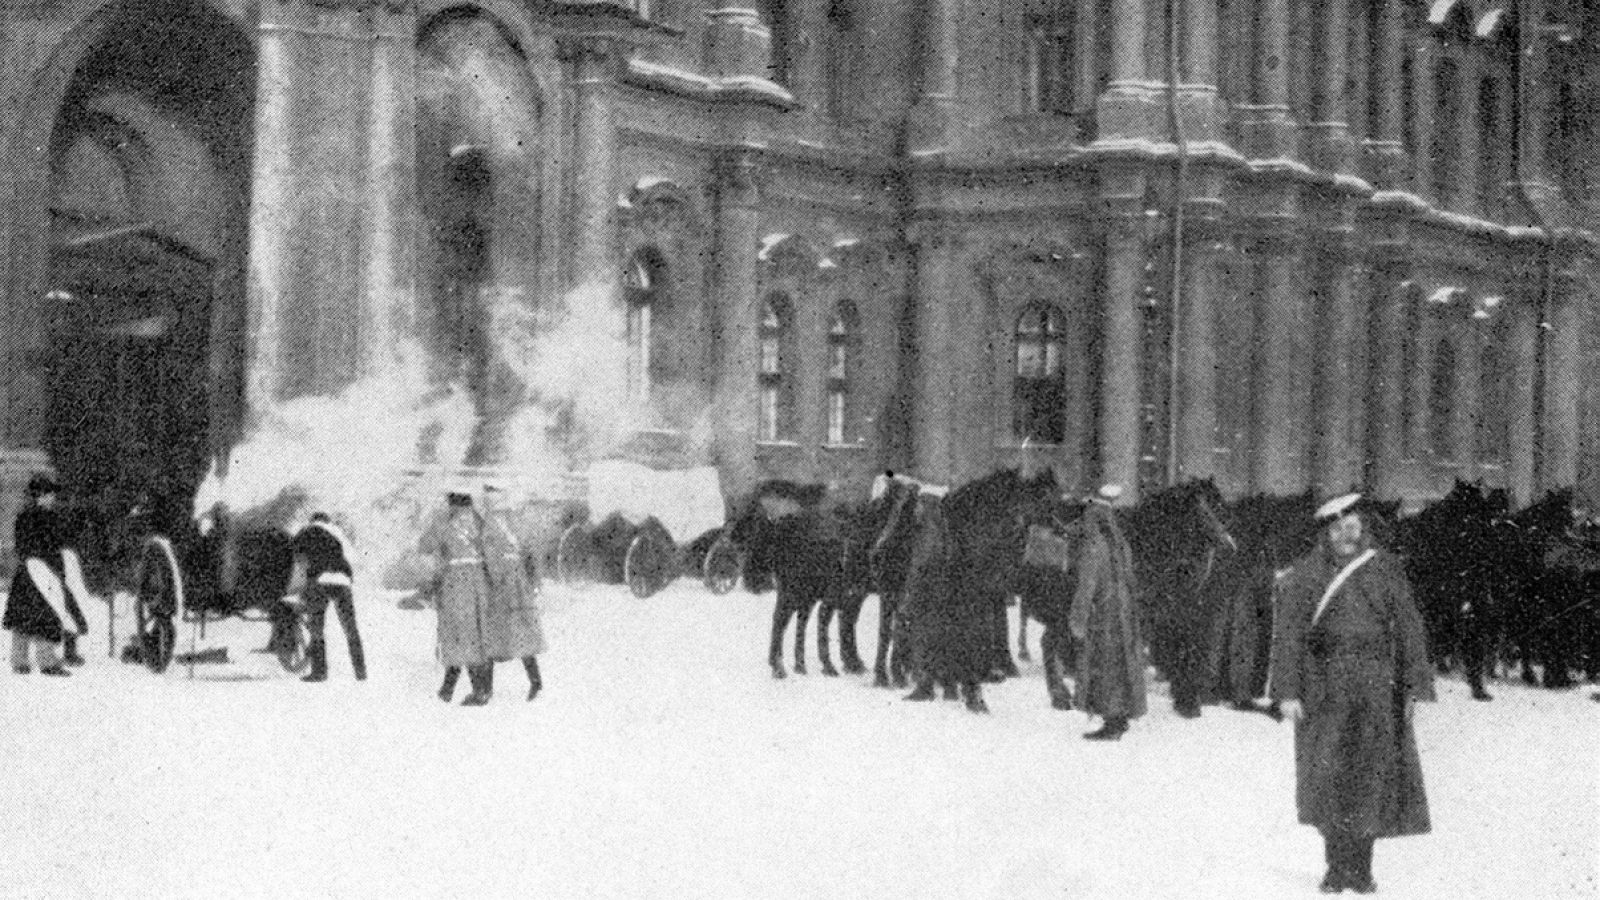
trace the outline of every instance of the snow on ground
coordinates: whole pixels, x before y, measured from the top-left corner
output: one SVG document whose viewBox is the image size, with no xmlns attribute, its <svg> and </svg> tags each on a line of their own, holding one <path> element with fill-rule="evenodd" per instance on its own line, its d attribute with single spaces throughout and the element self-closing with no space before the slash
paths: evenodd
<svg viewBox="0 0 1600 900">
<path fill-rule="evenodd" d="M 1176 718 L 1160 684 L 1152 687 L 1152 711 L 1118 744 L 1083 742 L 1084 716 L 1049 709 L 1036 664 L 1020 679 L 987 689 L 992 716 L 972 716 L 957 703 L 908 704 L 862 677 L 771 679 L 764 662 L 771 596 L 713 595 L 686 580 L 645 601 L 610 586 L 546 592 L 545 694 L 528 704 L 520 665 L 501 665 L 493 704 L 477 710 L 438 701 L 432 612 L 399 610 L 392 596 L 362 596 L 359 616 L 373 677 L 353 682 L 336 619 L 330 615 L 331 681 L 304 685 L 249 649 L 265 641 L 266 624 L 231 621 L 211 628 L 199 646 L 227 646 L 234 663 L 154 674 L 107 658 L 103 607 L 87 641 L 89 663 L 66 680 L 4 673 L 0 699 L 0 894 L 10 897 L 1078 898 L 1275 898 L 1315 896 L 1322 865 L 1318 834 L 1295 823 L 1290 728 L 1263 717 L 1210 708 L 1198 722 Z M 1501 682 L 1494 704 L 1472 704 L 1459 680 L 1442 681 L 1440 702 L 1419 708 L 1418 727 L 1435 833 L 1377 845 L 1379 896 L 1410 898 L 1596 897 L 1600 853 L 1596 717 L 1589 690 L 1550 693 Z M 867 651 L 875 633 L 876 601 L 869 600 L 859 631 Z"/>
</svg>

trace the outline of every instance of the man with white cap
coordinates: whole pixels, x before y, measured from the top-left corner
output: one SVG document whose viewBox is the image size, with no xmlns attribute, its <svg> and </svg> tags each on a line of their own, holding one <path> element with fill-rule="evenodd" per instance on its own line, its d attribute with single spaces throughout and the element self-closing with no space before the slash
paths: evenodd
<svg viewBox="0 0 1600 900">
<path fill-rule="evenodd" d="M 1376 891 L 1371 869 L 1374 840 L 1429 832 L 1430 822 L 1411 717 L 1413 700 L 1435 698 L 1425 634 L 1400 561 L 1374 545 L 1368 513 L 1358 493 L 1331 499 L 1316 512 L 1325 529 L 1318 547 L 1300 560 L 1282 580 L 1273 641 L 1269 695 L 1294 722 L 1299 822 L 1317 827 L 1324 835 L 1327 871 L 1320 887 L 1324 893 Z"/>
<path fill-rule="evenodd" d="M 1122 495 L 1121 485 L 1106 484 L 1091 496 L 1081 519 L 1074 525 L 1082 531 L 1075 561 L 1076 587 L 1069 616 L 1069 629 L 1078 645 L 1076 702 L 1085 713 L 1103 718 L 1103 726 L 1083 736 L 1091 740 L 1117 740 L 1127 731 L 1130 720 L 1146 713 L 1143 643 L 1134 599 L 1134 576 L 1131 550 L 1111 504 Z"/>
</svg>

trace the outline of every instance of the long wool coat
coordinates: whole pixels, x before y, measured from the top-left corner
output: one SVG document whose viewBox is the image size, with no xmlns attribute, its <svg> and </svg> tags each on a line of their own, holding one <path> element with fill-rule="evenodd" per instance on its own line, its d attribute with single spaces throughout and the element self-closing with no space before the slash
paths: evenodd
<svg viewBox="0 0 1600 900">
<path fill-rule="evenodd" d="M 1399 561 L 1382 551 L 1352 573 L 1328 601 L 1322 615 L 1313 621 L 1325 590 L 1341 567 L 1324 548 L 1301 559 L 1281 582 L 1273 646 L 1269 696 L 1274 700 L 1300 700 L 1306 714 L 1295 729 L 1298 814 L 1302 824 L 1375 838 L 1428 833 L 1430 823 L 1415 735 L 1405 715 L 1406 699 L 1433 700 L 1434 692 L 1424 628 Z"/>
<path fill-rule="evenodd" d="M 950 529 L 942 500 L 925 495 L 917 507 L 917 535 L 913 543 L 904 599 L 899 610 L 917 668 L 936 680 L 958 683 L 976 683 L 986 674 L 989 663 L 987 621 L 980 594 L 966 588 L 957 547 Z"/>
<path fill-rule="evenodd" d="M 1073 567 L 1077 583 L 1069 619 L 1074 638 L 1081 643 L 1077 658 L 1078 707 L 1088 713 L 1106 718 L 1136 718 L 1147 712 L 1144 653 L 1138 615 L 1134 606 L 1131 550 L 1107 507 L 1091 506 L 1077 525 L 1082 530 Z"/>
<path fill-rule="evenodd" d="M 4 628 L 18 634 L 51 642 L 60 642 L 66 632 L 58 615 L 50 606 L 29 573 L 26 564 L 30 559 L 42 562 L 62 584 L 66 610 L 74 621 L 74 631 L 81 634 L 87 630 L 83 615 L 71 591 L 65 589 L 62 551 L 70 546 L 66 526 L 57 512 L 38 506 L 31 506 L 20 512 L 15 521 L 14 537 L 18 565 L 11 583 L 4 615 L 0 622 Z"/>
<path fill-rule="evenodd" d="M 438 657 L 445 666 L 469 666 L 542 654 L 546 647 L 537 606 L 537 589 L 525 573 L 517 543 L 505 526 L 470 509 L 437 519 L 420 540 L 422 553 L 433 558 L 438 568 L 436 605 L 438 614 Z"/>
</svg>

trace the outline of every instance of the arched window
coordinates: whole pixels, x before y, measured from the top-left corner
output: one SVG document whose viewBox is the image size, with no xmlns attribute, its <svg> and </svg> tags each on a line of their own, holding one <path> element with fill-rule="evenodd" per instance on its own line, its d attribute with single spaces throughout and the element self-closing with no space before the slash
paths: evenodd
<svg viewBox="0 0 1600 900">
<path fill-rule="evenodd" d="M 1023 75 L 1024 109 L 1029 112 L 1070 115 L 1075 112 L 1075 70 L 1074 65 L 1075 35 L 1073 11 L 1068 5 L 1048 13 L 1029 17 L 1024 44 Z"/>
<path fill-rule="evenodd" d="M 1065 441 L 1065 356 L 1067 338 L 1064 318 L 1055 307 L 1043 304 L 1028 306 L 1016 322 L 1014 336 L 1015 373 L 1013 393 L 1013 433 L 1018 438 L 1030 438 L 1035 441 L 1055 444 Z"/>
<path fill-rule="evenodd" d="M 792 330 L 792 312 L 788 297 L 775 293 L 768 296 L 763 304 L 759 331 L 760 343 L 759 379 L 760 403 L 759 438 L 765 441 L 785 440 L 792 436 L 792 387 L 789 376 L 792 354 L 789 344 Z"/>
<path fill-rule="evenodd" d="M 835 308 L 828 332 L 827 407 L 827 443 L 835 445 L 853 443 L 858 439 L 856 418 L 852 415 L 851 377 L 854 371 L 858 328 L 856 308 L 850 300 L 842 300 Z"/>
<path fill-rule="evenodd" d="M 864 34 L 854 3 L 849 0 L 834 0 L 829 5 L 826 17 L 826 46 L 828 70 L 826 105 L 829 115 L 838 120 L 848 120 L 858 117 L 861 111 L 862 93 L 867 80 Z"/>
<path fill-rule="evenodd" d="M 1429 444 L 1434 456 L 1441 459 L 1453 458 L 1452 435 L 1455 388 L 1455 354 L 1453 341 L 1448 338 L 1441 338 L 1436 345 L 1433 363 L 1429 396 Z"/>
<path fill-rule="evenodd" d="M 624 291 L 627 310 L 626 333 L 627 355 L 627 389 L 631 399 L 645 403 L 650 402 L 653 382 L 652 319 L 664 295 L 668 267 L 659 250 L 648 246 L 633 253 L 624 274 Z"/>
</svg>

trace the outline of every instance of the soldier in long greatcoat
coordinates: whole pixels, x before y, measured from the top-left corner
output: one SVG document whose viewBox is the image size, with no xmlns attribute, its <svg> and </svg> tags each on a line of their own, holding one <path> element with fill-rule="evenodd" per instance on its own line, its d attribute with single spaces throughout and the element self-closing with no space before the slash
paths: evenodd
<svg viewBox="0 0 1600 900">
<path fill-rule="evenodd" d="M 1325 892 L 1373 892 L 1372 851 L 1375 839 L 1428 833 L 1430 824 L 1412 721 L 1412 701 L 1435 699 L 1424 629 L 1399 560 L 1374 547 L 1357 495 L 1346 495 L 1323 506 L 1318 515 L 1329 522 L 1320 547 L 1297 562 L 1282 582 L 1273 643 L 1269 695 L 1294 722 L 1298 821 L 1318 828 L 1324 836 L 1328 869 L 1320 888 Z"/>
<path fill-rule="evenodd" d="M 1091 498 L 1075 528 L 1079 529 L 1077 553 L 1073 562 L 1076 584 L 1068 625 L 1078 647 L 1076 700 L 1081 710 L 1104 719 L 1101 727 L 1085 735 L 1090 740 L 1118 740 L 1132 721 L 1147 711 L 1144 670 L 1145 660 L 1138 615 L 1134 605 L 1134 580 L 1131 549 L 1122 532 L 1109 501 L 1121 495 L 1119 486 L 1107 485 Z"/>
<path fill-rule="evenodd" d="M 470 494 L 458 492 L 449 494 L 447 515 L 435 521 L 421 539 L 421 553 L 434 559 L 437 569 L 438 656 L 446 671 L 439 695 L 448 703 L 462 668 L 466 668 L 473 689 L 462 705 L 484 705 L 492 696 L 494 662 L 521 658 L 530 681 L 529 701 L 543 688 L 537 657 L 546 648 L 537 605 L 537 589 L 526 576 L 516 539 L 502 521 L 475 508 Z"/>
</svg>

